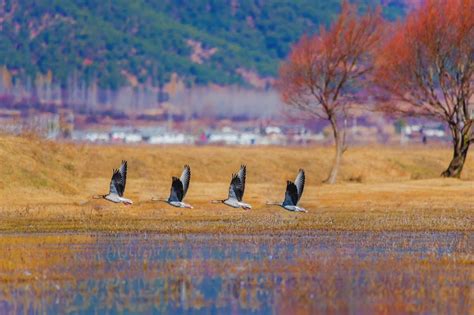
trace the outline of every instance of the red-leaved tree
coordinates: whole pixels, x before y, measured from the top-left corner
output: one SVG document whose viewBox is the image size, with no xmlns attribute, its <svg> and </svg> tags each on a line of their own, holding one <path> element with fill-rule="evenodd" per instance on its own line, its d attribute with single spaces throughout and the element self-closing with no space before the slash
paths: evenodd
<svg viewBox="0 0 474 315">
<path fill-rule="evenodd" d="M 367 11 L 364 15 L 359 15 L 356 6 L 344 0 L 340 16 L 331 25 L 329 29 L 321 28 L 319 34 L 311 36 L 304 36 L 294 45 L 288 58 L 281 66 L 277 86 L 285 103 L 293 108 L 300 110 L 314 118 L 327 120 L 332 128 L 336 151 L 331 171 L 326 182 L 333 184 L 336 180 L 340 163 L 343 154 L 346 149 L 345 132 L 345 120 L 347 113 L 347 106 L 351 101 L 353 95 L 361 85 L 361 81 L 373 68 L 372 64 L 373 54 L 381 38 L 381 33 L 382 20 L 379 9 Z"/>
<path fill-rule="evenodd" d="M 426 0 L 422 6 L 407 16 L 406 20 L 396 25 L 391 37 L 381 49 L 376 60 L 375 83 L 390 95 L 390 101 L 385 104 L 385 110 L 416 116 L 427 116 L 445 122 L 450 129 L 453 141 L 453 157 L 448 167 L 441 175 L 448 177 L 460 177 L 470 144 L 474 142 L 473 125 L 474 57 L 474 0 Z"/>
</svg>

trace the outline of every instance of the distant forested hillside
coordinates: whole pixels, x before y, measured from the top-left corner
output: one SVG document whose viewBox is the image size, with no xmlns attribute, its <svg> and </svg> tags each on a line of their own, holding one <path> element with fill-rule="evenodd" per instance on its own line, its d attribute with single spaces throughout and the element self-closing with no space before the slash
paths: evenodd
<svg viewBox="0 0 474 315">
<path fill-rule="evenodd" d="M 88 81 L 96 80 L 100 87 L 113 89 L 125 85 L 135 85 L 146 82 L 156 86 L 168 81 L 171 73 L 175 72 L 189 84 L 248 84 L 252 77 L 262 78 L 276 75 L 279 62 L 288 53 L 290 45 L 304 33 L 318 32 L 319 25 L 327 25 L 340 9 L 340 0 L 204 0 L 200 1 L 174 0 L 6 0 L 0 2 L 0 66 L 6 66 L 13 80 L 33 81 L 39 75 L 49 74 L 55 82 L 65 85 L 72 76 Z M 403 15 L 406 8 L 405 0 L 360 0 L 361 9 L 383 3 L 385 17 L 392 19 Z"/>
</svg>

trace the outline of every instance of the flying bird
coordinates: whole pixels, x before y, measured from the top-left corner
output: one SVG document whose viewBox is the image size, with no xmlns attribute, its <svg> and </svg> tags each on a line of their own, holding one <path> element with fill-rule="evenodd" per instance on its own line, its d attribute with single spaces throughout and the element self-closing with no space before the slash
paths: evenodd
<svg viewBox="0 0 474 315">
<path fill-rule="evenodd" d="M 295 182 L 287 181 L 287 185 L 286 189 L 285 198 L 282 203 L 276 202 L 267 202 L 267 205 L 277 205 L 282 207 L 287 210 L 291 211 L 300 212 L 308 212 L 303 208 L 297 206 L 297 205 L 303 193 L 305 182 L 305 174 L 303 169 L 300 169 L 296 178 Z"/>
<path fill-rule="evenodd" d="M 162 201 L 167 203 L 175 207 L 184 208 L 193 208 L 192 206 L 183 202 L 183 200 L 188 190 L 191 178 L 191 171 L 189 165 L 185 165 L 180 178 L 172 177 L 172 182 L 171 186 L 170 195 L 168 199 L 156 198 L 152 198 L 152 200 L 157 201 Z"/>
<path fill-rule="evenodd" d="M 212 200 L 211 203 L 223 203 L 231 207 L 238 208 L 242 208 L 248 210 L 252 208 L 249 204 L 242 202 L 243 197 L 245 189 L 246 173 L 246 165 L 241 165 L 240 171 L 236 174 L 232 174 L 231 182 L 229 188 L 228 198 L 224 200 Z"/>
<path fill-rule="evenodd" d="M 111 201 L 115 203 L 123 203 L 127 205 L 133 204 L 132 200 L 123 197 L 126 185 L 127 169 L 127 161 L 122 161 L 120 168 L 113 170 L 113 174 L 110 182 L 110 186 L 109 193 L 105 195 L 96 195 L 92 198 L 96 199 L 100 199 L 102 198 Z"/>
</svg>

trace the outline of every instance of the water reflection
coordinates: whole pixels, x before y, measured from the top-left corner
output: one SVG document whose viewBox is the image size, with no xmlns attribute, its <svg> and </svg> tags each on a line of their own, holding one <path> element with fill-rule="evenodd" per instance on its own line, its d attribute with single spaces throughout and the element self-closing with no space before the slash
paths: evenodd
<svg viewBox="0 0 474 315">
<path fill-rule="evenodd" d="M 2 235 L 0 241 L 0 313 L 136 313 L 251 314 L 386 313 L 422 312 L 427 313 L 470 313 L 470 281 L 472 273 L 473 233 L 395 233 L 299 232 L 275 235 L 166 235 L 148 234 Z"/>
</svg>

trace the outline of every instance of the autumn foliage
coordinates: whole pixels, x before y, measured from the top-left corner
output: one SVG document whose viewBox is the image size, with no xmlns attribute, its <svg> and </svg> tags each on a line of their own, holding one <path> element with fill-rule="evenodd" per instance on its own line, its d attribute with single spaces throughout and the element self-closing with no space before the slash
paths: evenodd
<svg viewBox="0 0 474 315">
<path fill-rule="evenodd" d="M 461 173 L 470 143 L 474 142 L 472 133 L 473 125 L 472 101 L 474 88 L 473 83 L 474 61 L 474 0 L 427 0 L 421 7 L 410 14 L 405 21 L 394 25 L 392 34 L 377 55 L 375 84 L 390 96 L 390 101 L 386 103 L 385 110 L 416 116 L 426 116 L 443 121 L 448 125 L 452 135 L 454 148 L 453 158 L 448 168 L 442 175 L 450 177 L 459 177 Z"/>
<path fill-rule="evenodd" d="M 344 124 L 343 122 L 346 117 L 346 107 L 365 76 L 372 70 L 373 55 L 381 38 L 382 20 L 379 9 L 367 12 L 362 16 L 358 14 L 357 6 L 344 2 L 341 13 L 337 19 L 328 29 L 322 28 L 318 34 L 304 36 L 294 45 L 288 58 L 281 67 L 277 86 L 285 103 L 292 107 L 300 110 L 316 119 L 323 119 L 328 120 L 332 128 L 336 147 L 336 155 L 332 170 L 327 180 L 330 184 L 335 182 L 341 157 L 346 148 Z"/>
</svg>

